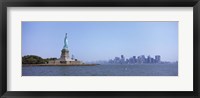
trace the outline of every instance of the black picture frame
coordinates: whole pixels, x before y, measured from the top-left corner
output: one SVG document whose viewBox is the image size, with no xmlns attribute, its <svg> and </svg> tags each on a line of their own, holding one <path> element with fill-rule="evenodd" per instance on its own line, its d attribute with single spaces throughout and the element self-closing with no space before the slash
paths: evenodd
<svg viewBox="0 0 200 98">
<path fill-rule="evenodd" d="M 199 58 L 200 36 L 200 0 L 1 0 L 0 3 L 0 56 L 1 54 L 0 61 L 0 96 L 3 98 L 36 98 L 34 97 L 41 98 L 77 98 L 91 98 L 95 97 L 100 98 L 136 98 L 198 98 L 200 97 L 199 92 L 200 67 L 199 66 L 200 62 Z M 193 75 L 194 82 L 193 83 L 193 91 L 107 91 L 68 91 L 64 92 L 56 91 L 41 91 L 43 92 L 35 91 L 7 91 L 7 36 L 7 7 L 193 7 L 193 48 L 194 52 L 193 55 L 194 59 L 193 60 L 194 64 Z"/>
</svg>

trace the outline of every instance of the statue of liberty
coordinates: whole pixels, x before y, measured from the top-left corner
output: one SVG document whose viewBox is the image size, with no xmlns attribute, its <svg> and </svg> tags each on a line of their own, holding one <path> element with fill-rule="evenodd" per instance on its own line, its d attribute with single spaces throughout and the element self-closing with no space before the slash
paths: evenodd
<svg viewBox="0 0 200 98">
<path fill-rule="evenodd" d="M 67 33 L 65 35 L 64 41 L 64 45 L 63 49 L 68 49 L 68 44 Z"/>
</svg>

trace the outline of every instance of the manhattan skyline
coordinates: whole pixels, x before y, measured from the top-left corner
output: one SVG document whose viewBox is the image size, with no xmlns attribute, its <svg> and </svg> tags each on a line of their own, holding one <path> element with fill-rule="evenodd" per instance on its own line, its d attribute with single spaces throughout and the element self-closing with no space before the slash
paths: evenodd
<svg viewBox="0 0 200 98">
<path fill-rule="evenodd" d="M 37 55 L 43 58 L 48 58 L 53 57 L 60 58 L 61 50 L 63 46 L 63 42 L 64 34 L 67 33 L 68 35 L 69 46 L 70 56 L 73 54 L 76 58 L 82 61 L 90 61 L 107 60 L 111 59 L 116 56 L 118 56 L 122 54 L 128 57 L 135 55 L 137 56 L 142 55 L 148 56 L 149 55 L 156 55 L 158 54 L 162 56 L 162 60 L 171 62 L 178 61 L 178 22 L 174 21 L 175 22 L 30 22 L 22 22 L 22 56 L 27 55 Z"/>
</svg>

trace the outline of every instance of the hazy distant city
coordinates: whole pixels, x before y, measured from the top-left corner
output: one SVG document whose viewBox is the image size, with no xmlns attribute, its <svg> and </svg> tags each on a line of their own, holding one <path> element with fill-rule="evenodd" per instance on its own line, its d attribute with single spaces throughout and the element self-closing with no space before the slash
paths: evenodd
<svg viewBox="0 0 200 98">
<path fill-rule="evenodd" d="M 154 64 L 159 63 L 157 64 L 166 63 L 177 63 L 178 61 L 173 62 L 165 61 L 161 61 L 161 57 L 160 55 L 156 55 L 153 57 L 152 58 L 149 54 L 146 58 L 145 55 L 136 56 L 128 57 L 130 58 L 126 58 L 124 57 L 126 56 L 122 55 L 119 57 L 115 57 L 112 59 L 105 61 L 107 60 L 102 61 L 104 60 L 101 61 L 89 62 L 90 63 L 106 64 Z"/>
</svg>

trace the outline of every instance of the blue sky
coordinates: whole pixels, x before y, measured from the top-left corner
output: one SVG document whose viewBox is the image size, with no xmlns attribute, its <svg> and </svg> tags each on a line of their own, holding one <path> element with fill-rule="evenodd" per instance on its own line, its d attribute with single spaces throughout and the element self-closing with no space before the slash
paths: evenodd
<svg viewBox="0 0 200 98">
<path fill-rule="evenodd" d="M 127 58 L 134 56 L 144 55 L 147 56 L 149 55 L 153 57 L 156 55 L 161 55 L 161 61 L 178 61 L 178 22 L 30 22 L 26 22 L 22 22 L 22 56 L 27 55 L 36 55 L 40 56 L 44 58 L 55 57 L 59 58 L 61 53 L 61 49 L 63 48 L 64 42 L 65 33 L 68 33 L 68 38 L 70 54 L 71 55 L 73 54 L 76 58 L 82 61 L 90 61 L 105 60 L 112 59 L 117 56 L 119 57 L 122 54 Z"/>
</svg>

